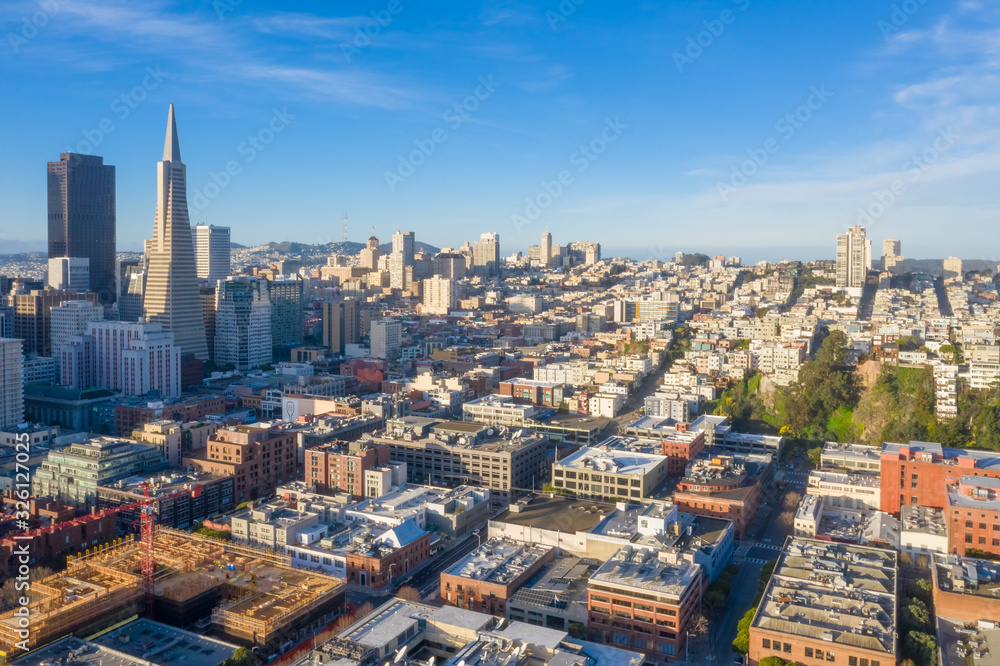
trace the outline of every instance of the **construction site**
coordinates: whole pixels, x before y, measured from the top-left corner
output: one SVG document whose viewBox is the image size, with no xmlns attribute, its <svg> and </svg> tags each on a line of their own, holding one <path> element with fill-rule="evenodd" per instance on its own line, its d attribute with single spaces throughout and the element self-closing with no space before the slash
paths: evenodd
<svg viewBox="0 0 1000 666">
<path fill-rule="evenodd" d="M 149 548 L 143 540 L 128 537 L 70 559 L 65 570 L 31 583 L 30 630 L 26 645 L 31 650 L 68 634 L 86 637 L 143 612 L 149 617 L 181 628 L 193 628 L 248 647 L 261 646 L 268 653 L 280 652 L 343 612 L 345 599 L 344 583 L 336 578 L 291 568 L 284 554 L 157 526 L 151 535 Z M 24 639 L 18 617 L 11 611 L 0 615 L 0 649 L 10 655 L 20 652 L 15 646 Z"/>
</svg>

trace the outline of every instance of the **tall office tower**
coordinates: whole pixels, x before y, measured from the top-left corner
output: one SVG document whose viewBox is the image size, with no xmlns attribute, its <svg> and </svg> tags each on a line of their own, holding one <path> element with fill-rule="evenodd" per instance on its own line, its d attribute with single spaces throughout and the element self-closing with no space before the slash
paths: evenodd
<svg viewBox="0 0 1000 666">
<path fill-rule="evenodd" d="M 370 341 L 370 354 L 372 358 L 394 361 L 399 357 L 402 344 L 402 322 L 397 319 L 386 319 L 371 322 Z"/>
<path fill-rule="evenodd" d="M 217 282 L 215 317 L 215 346 L 214 355 L 215 363 L 219 365 L 232 364 L 237 370 L 246 371 L 272 362 L 271 305 L 265 280 L 249 276 L 236 276 Z"/>
<path fill-rule="evenodd" d="M 952 277 L 963 277 L 963 261 L 959 258 L 950 256 L 943 261 L 943 274 L 946 279 Z"/>
<path fill-rule="evenodd" d="M 551 264 L 552 252 L 552 234 L 546 230 L 541 236 L 540 249 L 540 259 L 542 266 L 548 266 Z"/>
<path fill-rule="evenodd" d="M 373 235 L 368 240 L 365 248 L 361 250 L 359 257 L 359 262 L 361 267 L 371 271 L 378 269 L 378 261 L 381 254 L 379 246 L 379 240 Z"/>
<path fill-rule="evenodd" d="M 59 162 L 48 162 L 48 259 L 64 257 L 89 259 L 90 279 L 89 287 L 82 290 L 98 293 L 100 303 L 107 304 L 116 301 L 115 268 L 116 246 L 116 200 L 115 167 L 103 164 L 102 157 L 63 152 Z"/>
<path fill-rule="evenodd" d="M 337 354 L 344 354 L 346 344 L 358 344 L 361 339 L 361 330 L 360 309 L 358 301 L 347 299 L 349 300 L 324 302 L 322 306 L 322 345 Z"/>
<path fill-rule="evenodd" d="M 900 266 L 904 258 L 901 254 L 901 242 L 891 237 L 883 240 L 882 270 L 892 273 L 896 273 L 900 270 Z"/>
<path fill-rule="evenodd" d="M 0 338 L 0 429 L 6 430 L 20 425 L 24 421 L 23 396 L 23 366 L 22 341 L 18 339 Z"/>
<path fill-rule="evenodd" d="M 24 353 L 48 357 L 53 355 L 51 340 L 51 310 L 65 301 L 76 300 L 85 300 L 92 304 L 97 304 L 97 295 L 93 293 L 82 294 L 71 290 L 45 289 L 28 291 L 16 285 L 7 301 L 14 307 L 14 337 L 24 340 Z"/>
<path fill-rule="evenodd" d="M 302 344 L 303 338 L 304 302 L 304 282 L 299 276 L 292 277 L 280 277 L 267 281 L 267 285 L 271 304 L 271 334 L 273 347 L 278 347 Z"/>
<path fill-rule="evenodd" d="M 164 329 L 174 334 L 174 342 L 184 354 L 193 354 L 197 359 L 208 360 L 208 353 L 204 323 L 200 302 L 186 195 L 186 166 L 182 163 L 173 105 L 170 104 L 163 159 L 157 166 L 157 206 L 153 237 L 148 245 L 148 269 L 144 299 L 144 310 L 147 321 L 162 324 Z"/>
<path fill-rule="evenodd" d="M 392 249 L 393 253 L 401 253 L 403 256 L 404 265 L 408 266 L 413 265 L 415 249 L 415 236 L 413 231 L 403 232 L 397 230 L 392 239 Z"/>
<path fill-rule="evenodd" d="M 473 269 L 475 274 L 487 277 L 500 276 L 500 242 L 498 233 L 483 233 L 480 239 L 473 244 Z"/>
<path fill-rule="evenodd" d="M 216 303 L 217 283 L 202 282 L 199 286 L 199 298 L 201 305 L 206 333 L 206 342 L 208 347 L 210 359 L 214 362 L 215 338 L 215 313 Z"/>
<path fill-rule="evenodd" d="M 88 334 L 81 343 L 86 344 L 89 337 L 91 361 L 90 365 L 94 386 L 124 393 L 128 396 L 140 396 L 156 390 L 163 397 L 178 397 L 181 391 L 181 350 L 176 346 L 173 335 L 158 323 L 132 323 L 103 321 L 90 323 Z M 70 352 L 73 344 L 63 348 Z M 73 362 L 64 357 L 63 362 Z"/>
<path fill-rule="evenodd" d="M 14 308 L 11 306 L 3 305 L 3 298 L 0 296 L 0 338 L 12 338 L 14 335 Z"/>
<path fill-rule="evenodd" d="M 466 268 L 465 259 L 461 254 L 450 251 L 443 251 L 434 257 L 433 262 L 433 275 L 457 280 L 466 277 L 467 273 Z"/>
<path fill-rule="evenodd" d="M 90 292 L 90 260 L 85 257 L 58 257 L 48 259 L 46 286 L 56 289 L 64 289 L 82 292 Z"/>
<path fill-rule="evenodd" d="M 433 277 L 423 280 L 423 300 L 422 312 L 428 314 L 446 315 L 455 308 L 456 298 L 456 291 L 454 282 L 450 279 L 445 277 Z"/>
<path fill-rule="evenodd" d="M 104 320 L 104 307 L 82 300 L 63 301 L 60 305 L 52 308 L 50 313 L 51 341 L 52 356 L 57 359 L 56 368 L 56 379 L 60 382 L 60 365 L 58 361 L 63 346 L 67 344 L 71 337 L 86 334 L 91 322 L 99 322 Z"/>
<path fill-rule="evenodd" d="M 95 378 L 95 370 L 96 356 L 93 352 L 93 338 L 88 335 L 76 335 L 71 337 L 59 349 L 56 355 L 56 372 L 59 377 L 59 383 L 66 387 L 79 390 L 87 390 L 96 387 Z"/>
<path fill-rule="evenodd" d="M 119 294 L 118 303 L 119 320 L 125 322 L 139 322 L 143 317 L 143 307 L 146 279 L 146 270 L 144 261 L 123 266 L 126 272 L 122 275 L 122 288 Z"/>
<path fill-rule="evenodd" d="M 195 254 L 196 274 L 199 279 L 206 279 L 214 281 L 227 279 L 231 272 L 231 258 L 230 227 L 207 225 L 197 225 L 192 229 L 193 245 Z"/>
<path fill-rule="evenodd" d="M 836 287 L 862 288 L 865 283 L 867 273 L 871 268 L 871 242 L 867 240 L 865 227 L 855 225 L 849 229 L 847 233 L 837 235 L 836 258 Z"/>
</svg>

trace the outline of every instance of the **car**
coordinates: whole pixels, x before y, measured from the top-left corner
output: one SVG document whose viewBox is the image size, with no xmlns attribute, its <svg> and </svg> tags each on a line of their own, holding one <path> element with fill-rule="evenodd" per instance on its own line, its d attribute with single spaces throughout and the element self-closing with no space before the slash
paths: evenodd
<svg viewBox="0 0 1000 666">
<path fill-rule="evenodd" d="M 743 664 L 743 659 L 741 656 L 738 656 L 734 657 L 733 662 L 735 664 Z"/>
</svg>

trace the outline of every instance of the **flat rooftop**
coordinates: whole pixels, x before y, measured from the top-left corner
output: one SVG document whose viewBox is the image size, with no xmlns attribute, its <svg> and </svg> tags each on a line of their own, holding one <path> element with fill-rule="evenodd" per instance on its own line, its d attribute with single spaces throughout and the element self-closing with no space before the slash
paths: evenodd
<svg viewBox="0 0 1000 666">
<path fill-rule="evenodd" d="M 140 618 L 90 641 L 100 646 L 127 654 L 137 660 L 145 660 L 170 666 L 181 664 L 188 666 L 216 666 L 219 662 L 229 658 L 239 646 L 190 632 L 144 618 Z"/>
<path fill-rule="evenodd" d="M 590 531 L 615 507 L 605 504 L 597 504 L 593 502 L 556 497 L 539 496 L 531 498 L 519 511 L 507 510 L 491 520 L 492 521 L 558 531 L 571 534 Z"/>
<path fill-rule="evenodd" d="M 823 483 L 836 484 L 867 488 L 880 488 L 880 481 L 878 476 L 867 474 L 861 474 L 834 472 L 822 470 L 814 470 L 809 473 L 809 485 L 818 485 Z"/>
<path fill-rule="evenodd" d="M 601 472 L 625 475 L 647 475 L 666 461 L 666 457 L 658 453 L 645 453 L 613 449 L 584 447 L 557 462 L 557 465 L 571 469 Z"/>
<path fill-rule="evenodd" d="M 591 586 L 605 584 L 620 588 L 626 588 L 663 595 L 679 601 L 689 587 L 701 579 L 702 566 L 683 559 L 668 560 L 669 554 L 654 548 L 637 547 L 626 545 L 620 549 L 595 572 L 591 578 Z"/>
<path fill-rule="evenodd" d="M 973 663 L 977 666 L 1000 666 L 1000 625 L 995 623 L 981 622 L 974 624 L 954 621 L 947 618 L 937 617 L 938 635 L 941 642 L 942 666 L 968 666 L 968 656 L 973 657 Z"/>
<path fill-rule="evenodd" d="M 896 625 L 897 562 L 895 552 L 886 550 L 799 537 L 788 537 L 751 626 L 790 635 L 882 653 L 894 659 L 896 647 Z"/>
<path fill-rule="evenodd" d="M 506 539 L 492 538 L 486 541 L 478 548 L 445 570 L 445 574 L 502 585 L 508 584 L 534 565 L 551 551 L 551 547 L 529 544 L 523 544 Z"/>
<path fill-rule="evenodd" d="M 934 560 L 938 586 L 941 590 L 952 593 L 992 598 L 1000 598 L 1000 562 L 990 561 L 963 557 L 953 554 L 944 555 L 935 553 Z"/>
</svg>

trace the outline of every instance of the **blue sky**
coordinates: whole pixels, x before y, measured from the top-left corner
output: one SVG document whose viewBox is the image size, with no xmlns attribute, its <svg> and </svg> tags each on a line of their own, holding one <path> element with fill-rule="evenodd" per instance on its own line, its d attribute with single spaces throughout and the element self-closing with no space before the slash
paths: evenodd
<svg viewBox="0 0 1000 666">
<path fill-rule="evenodd" d="M 678 249 L 764 258 L 833 258 L 833 235 L 862 218 L 877 248 L 884 236 L 898 237 L 908 258 L 955 256 L 994 259 L 1000 208 L 1000 7 L 987 1 L 869 0 L 612 3 L 595 0 L 526 2 L 338 2 L 41 0 L 0 4 L 0 128 L 0 251 L 43 245 L 46 213 L 45 163 L 67 149 L 98 154 L 117 167 L 119 249 L 138 249 L 154 225 L 155 163 L 161 157 L 168 103 L 175 103 L 194 221 L 231 226 L 235 243 L 340 241 L 345 211 L 351 240 L 362 241 L 374 228 L 384 242 L 398 226 L 436 246 L 456 246 L 486 231 L 500 232 L 503 253 L 525 249 L 548 226 L 556 243 L 596 239 L 608 255 L 669 256 Z"/>
</svg>

